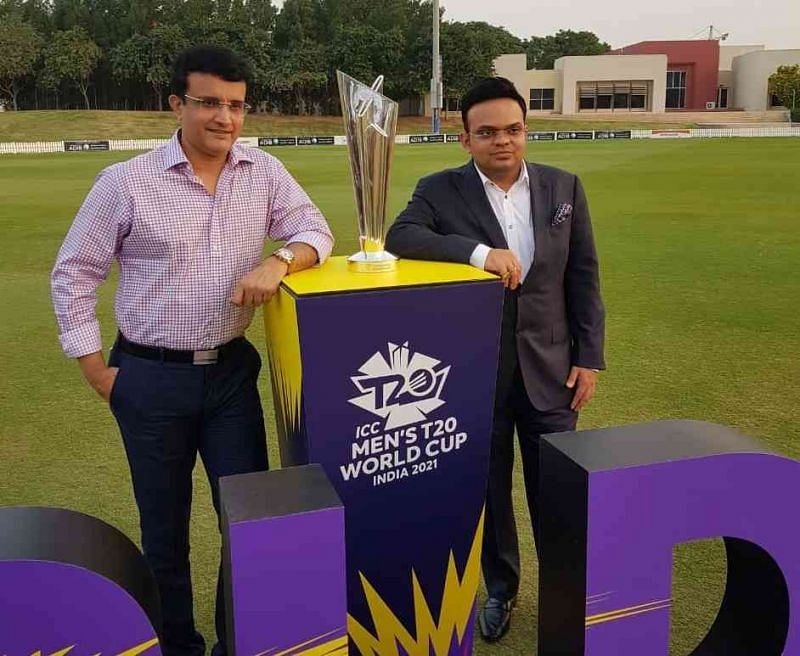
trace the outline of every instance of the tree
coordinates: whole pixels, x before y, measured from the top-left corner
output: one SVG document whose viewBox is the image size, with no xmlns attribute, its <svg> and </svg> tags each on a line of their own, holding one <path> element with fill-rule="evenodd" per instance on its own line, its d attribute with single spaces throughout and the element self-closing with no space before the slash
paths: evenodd
<svg viewBox="0 0 800 656">
<path fill-rule="evenodd" d="M 269 96 L 269 74 L 272 64 L 272 53 L 271 34 L 268 30 L 245 23 L 242 28 L 232 35 L 230 47 L 241 55 L 249 64 L 251 71 L 251 83 L 248 87 L 248 95 L 255 104 Z"/>
<path fill-rule="evenodd" d="M 56 32 L 45 51 L 45 67 L 53 78 L 58 81 L 67 80 L 73 82 L 79 89 L 84 99 L 86 109 L 91 109 L 88 94 L 88 89 L 90 82 L 90 78 L 102 55 L 102 51 L 88 36 L 84 29 L 80 27 L 73 28 Z"/>
<path fill-rule="evenodd" d="M 522 51 L 522 44 L 519 39 L 502 28 L 496 27 L 483 22 L 459 23 L 461 22 L 443 22 L 441 29 L 441 48 L 443 64 L 443 83 L 448 97 L 463 95 L 479 78 L 491 76 L 493 72 L 493 61 L 498 55 L 518 53 Z"/>
<path fill-rule="evenodd" d="M 286 0 L 280 12 L 276 17 L 273 37 L 276 47 L 280 49 L 291 49 L 297 47 L 304 49 L 308 47 L 309 42 L 321 43 L 324 29 L 323 12 L 323 2 L 319 0 Z"/>
<path fill-rule="evenodd" d="M 160 111 L 164 105 L 163 95 L 165 87 L 170 83 L 172 62 L 180 51 L 186 47 L 188 43 L 181 28 L 173 25 L 157 25 L 146 35 L 136 34 L 115 48 L 111 53 L 112 69 L 114 78 L 148 82 L 153 92 L 155 108 Z"/>
<path fill-rule="evenodd" d="M 253 76 L 248 95 L 253 104 L 279 106 L 285 111 L 338 113 L 339 107 L 335 72 L 338 67 L 369 83 L 379 74 L 385 75 L 384 92 L 392 99 L 416 98 L 429 91 L 433 0 L 284 0 L 278 10 L 271 0 L 0 0 L 0 91 L 21 106 L 74 106 L 82 96 L 81 106 L 89 106 L 89 79 L 94 90 L 92 106 L 115 108 L 163 108 L 174 55 L 185 45 L 207 43 L 227 47 L 242 55 L 252 68 Z M 492 74 L 492 62 L 500 54 L 527 52 L 529 65 L 548 69 L 559 56 L 604 53 L 609 47 L 590 32 L 562 31 L 548 37 L 533 37 L 523 42 L 505 29 L 485 22 L 443 21 L 441 31 L 444 86 L 449 96 L 461 95 L 478 78 Z"/>
<path fill-rule="evenodd" d="M 22 79 L 31 74 L 40 55 L 42 44 L 42 39 L 33 26 L 16 15 L 11 15 L 3 20 L 0 24 L 0 66 L 0 90 L 11 98 L 14 111 L 18 109 L 17 99 L 19 92 L 19 86 Z"/>
<path fill-rule="evenodd" d="M 800 65 L 786 65 L 784 66 L 779 66 L 776 72 L 770 75 L 768 83 L 770 93 L 775 95 L 782 105 L 795 111 L 800 107 Z"/>
<path fill-rule="evenodd" d="M 514 54 L 524 52 L 523 43 L 520 39 L 506 30 L 505 28 L 492 25 L 482 21 L 480 22 L 468 22 L 464 24 L 466 28 L 472 31 L 484 51 L 491 54 L 493 58 L 502 54 Z"/>
<path fill-rule="evenodd" d="M 556 34 L 543 37 L 533 36 L 523 44 L 527 57 L 527 64 L 529 68 L 544 70 L 552 69 L 556 59 L 565 56 L 598 55 L 608 52 L 610 48 L 609 43 L 601 42 L 595 33 L 587 31 L 560 30 Z"/>
<path fill-rule="evenodd" d="M 47 35 L 52 29 L 51 6 L 50 0 L 0 0 L 0 23 L 16 18 L 21 20 L 26 23 L 30 23 L 40 35 Z"/>
<path fill-rule="evenodd" d="M 397 63 L 402 71 L 392 82 L 394 97 L 401 98 L 420 96 L 428 92 L 430 87 L 430 76 L 432 61 L 431 45 L 432 33 L 432 3 L 428 0 L 409 3 L 408 14 L 404 28 L 405 45 L 397 59 Z"/>
<path fill-rule="evenodd" d="M 276 52 L 272 66 L 267 77 L 269 86 L 272 90 L 290 97 L 296 112 L 301 115 L 309 113 L 315 94 L 325 89 L 328 77 L 325 68 L 323 47 L 310 39 L 306 39 L 301 43 L 290 49 Z"/>
<path fill-rule="evenodd" d="M 331 76 L 338 69 L 370 85 L 378 75 L 385 75 L 385 92 L 390 93 L 391 78 L 396 78 L 396 60 L 403 47 L 403 35 L 397 27 L 383 32 L 370 25 L 354 23 L 340 28 L 330 47 L 327 60 L 331 68 Z"/>
</svg>

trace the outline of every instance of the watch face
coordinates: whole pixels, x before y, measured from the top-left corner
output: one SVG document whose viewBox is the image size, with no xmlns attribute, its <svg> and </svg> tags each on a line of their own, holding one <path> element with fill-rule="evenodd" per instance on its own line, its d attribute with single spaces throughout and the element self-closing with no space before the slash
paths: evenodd
<svg viewBox="0 0 800 656">
<path fill-rule="evenodd" d="M 291 264 L 294 259 L 294 253 L 290 250 L 286 248 L 280 248 L 273 253 L 276 257 L 282 261 L 287 264 Z"/>
</svg>

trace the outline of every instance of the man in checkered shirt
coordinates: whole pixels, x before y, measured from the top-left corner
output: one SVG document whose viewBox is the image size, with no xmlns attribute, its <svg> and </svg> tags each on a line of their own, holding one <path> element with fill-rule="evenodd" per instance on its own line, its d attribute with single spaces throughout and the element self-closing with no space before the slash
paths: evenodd
<svg viewBox="0 0 800 656">
<path fill-rule="evenodd" d="M 218 478 L 268 468 L 264 422 L 256 383 L 262 360 L 244 335 L 257 306 L 270 300 L 284 276 L 326 260 L 334 242 L 325 218 L 279 161 L 257 149 L 236 145 L 248 107 L 245 101 L 249 67 L 230 50 L 200 46 L 183 52 L 176 61 L 169 103 L 181 127 L 166 145 L 102 171 L 78 213 L 61 248 L 52 275 L 52 293 L 64 353 L 77 360 L 85 379 L 110 406 L 119 426 L 129 462 L 140 519 L 143 551 L 157 579 L 162 605 L 161 650 L 166 655 L 204 655 L 205 643 L 194 624 L 188 541 L 193 468 L 199 452 L 211 486 L 214 508 L 219 511 Z M 106 366 L 96 312 L 96 289 L 105 279 L 115 258 L 121 269 L 114 307 L 119 334 Z M 217 641 L 212 654 L 226 654 L 222 583 L 218 580 L 216 613 Z M 266 237 L 286 244 L 265 259 L 262 253 Z"/>
</svg>

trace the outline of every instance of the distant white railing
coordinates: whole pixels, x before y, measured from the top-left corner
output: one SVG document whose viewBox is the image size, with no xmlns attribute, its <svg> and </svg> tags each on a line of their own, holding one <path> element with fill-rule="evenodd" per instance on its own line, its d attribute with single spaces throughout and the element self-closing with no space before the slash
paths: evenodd
<svg viewBox="0 0 800 656">
<path fill-rule="evenodd" d="M 553 141 L 589 141 L 637 139 L 716 138 L 791 137 L 800 137 L 800 126 L 770 127 L 705 128 L 690 129 L 644 130 L 639 129 L 536 131 L 528 132 L 528 142 Z M 132 151 L 150 150 L 166 143 L 168 138 L 152 139 L 57 141 L 47 142 L 0 142 L 0 154 L 29 154 L 63 152 Z M 287 136 L 243 137 L 238 142 L 252 147 L 275 148 L 304 146 L 309 147 L 332 145 L 342 146 L 347 144 L 345 136 L 322 135 L 318 136 Z M 395 144 L 430 145 L 458 142 L 458 134 L 418 134 L 414 135 L 396 135 Z"/>
<path fill-rule="evenodd" d="M 0 142 L 0 154 L 16 154 L 62 152 L 64 151 L 64 142 L 60 141 L 54 142 Z"/>
<path fill-rule="evenodd" d="M 170 140 L 164 138 L 160 139 L 130 140 L 113 140 L 109 141 L 109 150 L 116 151 L 128 151 L 151 150 L 168 142 Z"/>
</svg>

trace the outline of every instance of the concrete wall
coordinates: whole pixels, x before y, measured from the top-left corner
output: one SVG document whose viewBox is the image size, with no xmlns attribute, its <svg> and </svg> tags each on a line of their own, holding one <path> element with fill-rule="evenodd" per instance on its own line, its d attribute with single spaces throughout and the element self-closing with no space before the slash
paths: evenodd
<svg viewBox="0 0 800 656">
<path fill-rule="evenodd" d="M 730 105 L 739 108 L 750 111 L 761 111 L 769 109 L 768 77 L 780 66 L 800 64 L 800 48 L 791 50 L 767 50 L 750 52 L 733 58 L 734 98 Z"/>
<path fill-rule="evenodd" d="M 554 88 L 554 110 L 528 110 L 528 115 L 538 115 L 562 112 L 561 99 L 562 93 L 560 72 L 553 70 L 545 70 L 527 69 L 526 54 L 508 54 L 497 57 L 494 61 L 495 74 L 511 80 L 528 105 L 530 100 L 530 90 L 536 88 Z"/>
<path fill-rule="evenodd" d="M 735 108 L 734 99 L 734 88 L 733 59 L 746 53 L 765 50 L 763 45 L 720 45 L 718 86 L 723 86 L 727 88 L 727 108 Z"/>
<path fill-rule="evenodd" d="M 639 55 L 623 56 L 617 55 L 573 56 L 563 57 L 555 61 L 555 70 L 561 73 L 562 93 L 562 114 L 576 114 L 578 111 L 577 82 L 604 81 L 648 81 L 652 84 L 651 105 L 649 111 L 664 112 L 665 108 L 667 55 L 656 55 Z"/>
<path fill-rule="evenodd" d="M 734 58 L 747 53 L 757 51 L 764 51 L 765 45 L 720 45 L 719 64 L 719 71 L 732 71 L 732 64 Z"/>
</svg>

